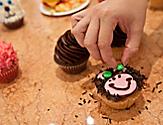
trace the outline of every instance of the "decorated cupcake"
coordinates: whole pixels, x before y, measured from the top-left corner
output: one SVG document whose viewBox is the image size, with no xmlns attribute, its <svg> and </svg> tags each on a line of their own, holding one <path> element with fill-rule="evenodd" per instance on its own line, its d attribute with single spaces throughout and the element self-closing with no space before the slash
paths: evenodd
<svg viewBox="0 0 163 125">
<path fill-rule="evenodd" d="M 86 70 L 87 62 L 89 57 L 89 53 L 86 48 L 82 48 L 77 42 L 75 38 L 71 32 L 72 31 L 68 30 L 61 36 L 57 42 L 57 44 L 55 48 L 55 52 L 54 57 L 55 62 L 66 72 L 72 74 L 76 74 L 82 72 L 85 68 Z"/>
<path fill-rule="evenodd" d="M 134 69 L 129 66 L 124 66 L 121 64 L 119 64 L 116 69 L 113 69 L 111 68 L 104 71 L 102 71 L 96 75 L 96 77 L 94 81 L 96 86 L 96 90 L 98 90 L 94 93 L 97 94 L 100 99 L 110 107 L 114 109 L 123 109 L 131 107 L 138 98 L 140 95 L 140 93 L 144 84 L 145 76 L 139 73 L 141 72 Z"/>
<path fill-rule="evenodd" d="M 13 48 L 11 44 L 8 44 L 4 42 L 0 42 L 0 83 L 8 83 L 12 81 L 17 77 L 18 73 L 18 60 L 17 55 Z"/>
<path fill-rule="evenodd" d="M 23 25 L 24 21 L 24 11 L 21 9 L 19 4 L 17 3 L 19 2 L 15 2 L 12 0 L 0 0 L 0 20 L 6 27 L 10 29 L 14 29 L 18 28 Z"/>
</svg>

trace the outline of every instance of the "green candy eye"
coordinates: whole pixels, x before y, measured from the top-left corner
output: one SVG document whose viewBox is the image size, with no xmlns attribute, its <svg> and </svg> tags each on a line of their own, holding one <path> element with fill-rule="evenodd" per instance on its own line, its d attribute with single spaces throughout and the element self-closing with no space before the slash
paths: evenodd
<svg viewBox="0 0 163 125">
<path fill-rule="evenodd" d="M 112 76 L 112 72 L 110 71 L 104 71 L 103 76 L 105 78 L 110 78 Z"/>
<path fill-rule="evenodd" d="M 122 71 L 124 68 L 123 64 L 118 64 L 116 69 L 119 71 Z"/>
</svg>

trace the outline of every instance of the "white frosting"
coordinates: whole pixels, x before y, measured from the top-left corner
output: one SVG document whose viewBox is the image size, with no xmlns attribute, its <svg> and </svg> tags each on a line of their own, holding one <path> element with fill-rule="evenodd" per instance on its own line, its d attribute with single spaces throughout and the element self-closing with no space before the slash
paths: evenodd
<svg viewBox="0 0 163 125">
<path fill-rule="evenodd" d="M 137 86 L 137 84 L 135 80 L 133 80 L 133 77 L 129 74 L 124 73 L 122 74 L 118 74 L 111 78 L 106 81 L 108 82 L 106 82 L 104 87 L 106 90 L 107 91 L 112 95 L 116 95 L 123 96 L 130 94 L 136 90 Z M 130 83 L 132 84 L 129 84 L 129 81 L 126 80 L 127 78 L 131 78 Z M 117 88 L 124 89 L 126 90 L 120 90 L 116 89 Z M 100 73 L 98 77 L 101 78 L 103 78 L 100 76 L 102 76 Z M 112 84 L 114 87 L 110 86 Z M 120 75 L 120 77 L 117 76 Z M 112 79 L 115 78 L 115 80 Z M 115 86 L 116 88 L 114 88 Z"/>
<path fill-rule="evenodd" d="M 103 72 L 101 73 L 99 73 L 97 77 L 99 79 L 100 79 L 104 80 L 105 78 L 103 76 Z"/>
<path fill-rule="evenodd" d="M 0 6 L 0 22 L 8 24 L 6 23 L 13 23 L 18 20 L 24 17 L 24 12 L 21 8 L 19 4 L 19 2 L 14 2 L 16 1 L 11 0 L 12 4 L 10 4 L 6 1 L 8 0 L 0 0 L 2 2 L 2 6 Z M 4 6 L 9 7 L 10 11 L 9 12 L 5 11 L 4 7 L 6 7 Z"/>
</svg>

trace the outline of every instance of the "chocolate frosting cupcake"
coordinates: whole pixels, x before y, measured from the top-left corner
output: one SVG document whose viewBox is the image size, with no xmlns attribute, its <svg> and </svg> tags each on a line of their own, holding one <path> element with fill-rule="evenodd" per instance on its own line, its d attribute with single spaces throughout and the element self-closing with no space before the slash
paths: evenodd
<svg viewBox="0 0 163 125">
<path fill-rule="evenodd" d="M 71 66 L 78 65 L 87 60 L 88 60 L 89 56 L 89 53 L 86 48 L 82 48 L 77 42 L 75 38 L 69 29 L 68 31 L 63 34 L 59 39 L 57 43 L 57 46 L 55 48 L 55 52 L 54 59 L 56 62 L 57 63 L 61 65 Z"/>
<path fill-rule="evenodd" d="M 71 32 L 72 31 L 68 30 L 61 36 L 57 42 L 57 44 L 55 48 L 55 52 L 54 57 L 55 62 L 59 65 L 62 70 L 70 74 L 76 74 L 82 72 L 85 68 L 86 70 L 87 62 L 88 60 L 90 55 L 87 49 L 86 48 L 82 48 L 77 42 L 75 38 Z"/>
</svg>

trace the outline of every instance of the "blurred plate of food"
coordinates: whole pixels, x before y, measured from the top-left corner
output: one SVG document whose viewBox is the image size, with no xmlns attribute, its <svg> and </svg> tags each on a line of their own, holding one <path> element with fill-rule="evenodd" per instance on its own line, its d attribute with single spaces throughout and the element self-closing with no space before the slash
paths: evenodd
<svg viewBox="0 0 163 125">
<path fill-rule="evenodd" d="M 40 5 L 40 10 L 42 14 L 49 16 L 63 16 L 72 14 L 81 10 L 85 8 L 89 5 L 90 1 L 91 0 L 42 0 L 41 4 Z"/>
</svg>

